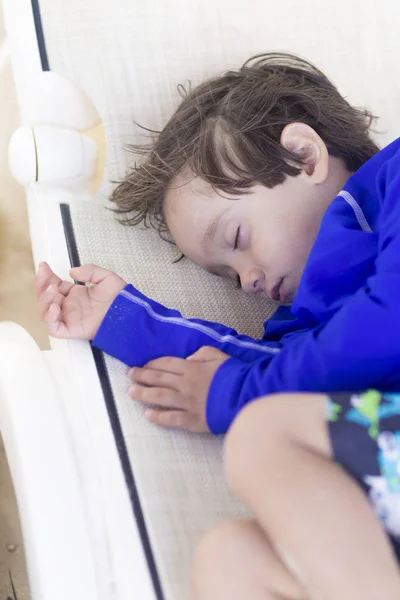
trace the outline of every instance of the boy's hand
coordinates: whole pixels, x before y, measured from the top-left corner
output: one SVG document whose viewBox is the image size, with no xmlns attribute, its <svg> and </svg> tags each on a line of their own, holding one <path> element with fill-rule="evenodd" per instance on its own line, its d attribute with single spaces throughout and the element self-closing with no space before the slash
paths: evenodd
<svg viewBox="0 0 400 600">
<path fill-rule="evenodd" d="M 76 282 L 91 283 L 90 287 L 61 280 L 51 269 L 48 264 L 42 262 L 35 278 L 35 289 L 39 304 L 41 316 L 47 327 L 49 335 L 56 338 L 71 338 L 93 340 L 104 317 L 113 300 L 126 285 L 125 281 L 112 272 L 93 265 L 86 265 L 70 269 L 70 275 Z"/>
<path fill-rule="evenodd" d="M 205 416 L 207 396 L 212 379 L 219 366 L 230 357 L 226 354 L 212 347 L 205 346 L 187 359 L 164 357 L 151 361 L 143 368 L 134 367 L 127 373 L 134 385 L 129 388 L 129 394 L 133 399 L 148 405 L 157 406 L 161 409 L 153 408 L 146 409 L 145 414 L 149 421 L 165 427 L 186 429 L 191 432 L 209 432 Z"/>
</svg>

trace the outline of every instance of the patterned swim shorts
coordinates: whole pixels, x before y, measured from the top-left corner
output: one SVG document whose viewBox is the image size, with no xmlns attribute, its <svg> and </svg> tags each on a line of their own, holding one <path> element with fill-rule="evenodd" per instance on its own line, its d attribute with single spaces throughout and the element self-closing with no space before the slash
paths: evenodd
<svg viewBox="0 0 400 600">
<path fill-rule="evenodd" d="M 400 561 L 400 393 L 382 393 L 374 390 L 357 393 L 339 393 L 329 394 L 326 408 L 327 418 L 334 458 L 363 488 L 389 536 L 397 555 Z"/>
</svg>

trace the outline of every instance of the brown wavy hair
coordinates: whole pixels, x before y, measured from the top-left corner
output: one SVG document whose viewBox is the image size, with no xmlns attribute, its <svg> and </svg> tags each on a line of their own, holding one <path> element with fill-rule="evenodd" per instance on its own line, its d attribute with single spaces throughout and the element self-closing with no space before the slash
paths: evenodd
<svg viewBox="0 0 400 600">
<path fill-rule="evenodd" d="M 368 110 L 352 107 L 322 72 L 309 62 L 292 54 L 268 53 L 252 57 L 240 68 L 210 79 L 192 89 L 177 86 L 183 100 L 162 131 L 157 132 L 143 128 L 151 132 L 153 140 L 147 145 L 129 145 L 127 149 L 142 158 L 141 162 L 135 163 L 123 180 L 118 182 L 110 198 L 116 204 L 115 213 L 127 213 L 121 222 L 130 225 L 142 224 L 154 227 L 163 238 L 168 229 L 163 213 L 163 198 L 176 176 L 187 170 L 211 184 L 215 190 L 235 195 L 246 193 L 256 183 L 271 188 L 283 182 L 287 176 L 295 176 L 300 173 L 302 161 L 300 157 L 284 148 L 280 143 L 281 132 L 291 122 L 305 122 L 318 133 L 325 143 L 330 155 L 341 158 L 349 171 L 353 172 L 378 151 L 378 147 L 370 137 L 369 129 L 375 118 Z"/>
</svg>

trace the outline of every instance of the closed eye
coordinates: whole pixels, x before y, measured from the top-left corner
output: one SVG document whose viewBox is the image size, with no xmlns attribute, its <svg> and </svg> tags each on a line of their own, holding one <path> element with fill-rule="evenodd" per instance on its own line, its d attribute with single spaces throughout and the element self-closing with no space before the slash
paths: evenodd
<svg viewBox="0 0 400 600">
<path fill-rule="evenodd" d="M 240 236 L 240 225 L 237 229 L 236 235 L 235 237 L 233 249 L 234 251 L 237 250 L 239 244 Z"/>
</svg>

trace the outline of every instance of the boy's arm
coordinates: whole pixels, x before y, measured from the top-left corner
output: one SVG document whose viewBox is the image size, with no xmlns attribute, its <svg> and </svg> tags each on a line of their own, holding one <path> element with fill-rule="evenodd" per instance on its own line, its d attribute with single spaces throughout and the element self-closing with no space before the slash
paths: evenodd
<svg viewBox="0 0 400 600">
<path fill-rule="evenodd" d="M 249 365 L 232 358 L 223 363 L 214 376 L 209 390 L 207 406 L 207 420 L 210 430 L 214 433 L 225 432 L 236 415 L 245 404 L 259 396 L 274 393 L 293 391 L 331 392 L 336 391 L 357 391 L 371 387 L 400 391 L 400 173 L 397 167 L 397 173 L 384 173 L 384 196 L 379 225 L 378 242 L 378 254 L 375 274 L 368 279 L 365 286 L 357 291 L 327 323 L 293 337 L 287 342 L 278 355 L 267 361 L 262 358 Z"/>
<path fill-rule="evenodd" d="M 249 362 L 262 358 L 267 362 L 280 351 L 282 344 L 278 341 L 256 340 L 247 336 L 238 334 L 235 330 L 220 324 L 196 319 L 185 319 L 178 311 L 167 308 L 145 296 L 131 285 L 127 285 L 114 300 L 102 322 L 93 341 L 93 345 L 130 366 L 141 366 L 154 359 L 164 356 L 187 358 L 203 346 L 212 346 L 233 357 Z"/>
</svg>

